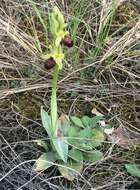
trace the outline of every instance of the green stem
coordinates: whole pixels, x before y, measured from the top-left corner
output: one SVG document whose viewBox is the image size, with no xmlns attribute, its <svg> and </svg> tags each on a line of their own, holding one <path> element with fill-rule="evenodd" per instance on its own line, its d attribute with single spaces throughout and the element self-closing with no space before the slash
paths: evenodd
<svg viewBox="0 0 140 190">
<path fill-rule="evenodd" d="M 56 65 L 53 72 L 52 88 L 51 104 L 51 113 L 52 129 L 53 135 L 57 135 L 57 128 L 58 124 L 57 121 L 58 123 L 57 110 L 57 99 L 56 95 L 57 89 L 57 82 L 59 70 L 59 67 L 56 63 Z"/>
</svg>

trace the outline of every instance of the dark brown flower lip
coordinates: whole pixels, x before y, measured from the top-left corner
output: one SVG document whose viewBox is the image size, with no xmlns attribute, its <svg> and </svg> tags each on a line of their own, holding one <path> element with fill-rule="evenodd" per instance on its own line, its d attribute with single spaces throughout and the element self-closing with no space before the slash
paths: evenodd
<svg viewBox="0 0 140 190">
<path fill-rule="evenodd" d="M 53 57 L 51 57 L 45 61 L 44 65 L 45 69 L 49 70 L 53 68 L 56 64 L 56 62 Z"/>
<path fill-rule="evenodd" d="M 69 48 L 73 47 L 73 42 L 70 36 L 69 35 L 65 35 L 61 42 L 63 45 Z"/>
</svg>

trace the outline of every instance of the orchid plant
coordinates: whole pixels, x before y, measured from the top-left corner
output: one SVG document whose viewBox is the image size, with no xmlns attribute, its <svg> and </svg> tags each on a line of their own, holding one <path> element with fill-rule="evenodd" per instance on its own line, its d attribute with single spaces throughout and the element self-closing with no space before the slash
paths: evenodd
<svg viewBox="0 0 140 190">
<path fill-rule="evenodd" d="M 63 49 L 63 45 L 69 48 L 73 46 L 73 43 L 70 36 L 68 31 L 66 29 L 67 25 L 64 20 L 64 18 L 58 7 L 55 6 L 52 11 L 50 15 L 50 25 L 52 37 L 52 43 L 50 47 L 50 53 L 41 56 L 45 61 L 45 68 L 53 70 L 52 88 L 51 103 L 51 111 L 50 115 L 41 107 L 41 118 L 43 126 L 46 130 L 50 140 L 50 144 L 46 143 L 42 140 L 38 140 L 37 143 L 44 148 L 44 152 L 36 161 L 34 167 L 36 171 L 41 171 L 46 169 L 53 165 L 57 165 L 60 172 L 63 176 L 69 180 L 73 180 L 82 170 L 84 161 L 93 162 L 100 160 L 103 156 L 101 151 L 94 149 L 101 145 L 104 140 L 104 136 L 103 132 L 99 127 L 99 122 L 103 118 L 100 116 L 96 116 L 91 118 L 87 116 L 80 118 L 74 116 L 69 118 L 64 115 L 58 118 L 57 109 L 57 98 L 56 94 L 57 90 L 57 82 L 59 71 L 62 69 L 64 56 Z"/>
<path fill-rule="evenodd" d="M 44 55 L 43 56 L 44 59 L 47 59 L 46 63 L 46 67 L 52 67 L 53 69 L 52 89 L 51 104 L 51 116 L 49 116 L 42 108 L 41 110 L 41 114 L 43 125 L 47 131 L 48 134 L 51 140 L 55 150 L 56 150 L 61 159 L 65 162 L 67 162 L 68 150 L 68 144 L 66 139 L 62 138 L 58 138 L 59 122 L 57 112 L 57 100 L 56 96 L 57 86 L 57 81 L 59 72 L 62 68 L 62 62 L 64 58 L 64 56 L 62 48 L 62 44 L 67 45 L 66 41 L 67 41 L 68 37 L 70 42 L 72 45 L 72 40 L 70 39 L 68 31 L 66 31 L 66 26 L 63 15 L 61 13 L 57 7 L 54 7 L 52 12 L 50 16 L 50 23 L 51 33 L 53 38 L 52 40 L 52 44 L 50 48 L 50 54 Z"/>
</svg>

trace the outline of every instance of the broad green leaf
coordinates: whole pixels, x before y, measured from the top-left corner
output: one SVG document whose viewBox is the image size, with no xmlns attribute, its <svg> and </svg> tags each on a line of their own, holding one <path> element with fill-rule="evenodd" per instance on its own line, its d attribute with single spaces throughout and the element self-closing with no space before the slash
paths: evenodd
<svg viewBox="0 0 140 190">
<path fill-rule="evenodd" d="M 78 137 L 79 131 L 79 129 L 74 127 L 70 127 L 68 131 L 68 137 Z"/>
<path fill-rule="evenodd" d="M 68 140 L 70 144 L 75 146 L 76 147 L 80 149 L 87 150 L 92 150 L 92 149 L 101 145 L 105 138 L 103 131 L 98 127 L 99 128 L 90 129 L 92 128 L 86 128 L 81 130 L 77 130 L 77 128 L 71 127 L 69 130 L 68 137 L 72 137 Z M 73 136 L 73 140 L 72 138 Z"/>
<path fill-rule="evenodd" d="M 100 160 L 103 159 L 103 153 L 97 150 L 96 150 L 94 151 L 93 151 L 89 153 L 84 153 L 84 161 L 91 162 L 95 162 Z"/>
<path fill-rule="evenodd" d="M 137 164 L 125 164 L 125 168 L 127 169 L 127 172 L 134 176 L 139 177 L 140 177 L 140 169 L 135 165 Z"/>
<path fill-rule="evenodd" d="M 42 108 L 41 109 L 41 118 L 43 126 L 46 130 L 50 138 L 52 137 L 51 123 L 51 118 L 46 111 Z"/>
<path fill-rule="evenodd" d="M 68 141 L 70 144 L 78 148 L 85 150 L 92 150 L 92 146 L 90 144 L 91 138 L 92 140 L 92 135 L 91 130 L 87 129 L 80 130 L 77 128 L 71 127 L 69 130 L 68 137 L 70 137 Z"/>
<path fill-rule="evenodd" d="M 102 142 L 103 142 L 105 137 L 104 138 L 104 134 L 103 131 L 99 128 L 89 129 L 91 128 L 86 128 L 82 130 L 78 133 L 80 134 L 78 135 L 80 140 L 79 139 L 78 144 L 77 148 L 78 147 L 85 150 L 91 150 L 96 147 L 100 146 Z"/>
<path fill-rule="evenodd" d="M 80 174 L 83 168 L 83 164 L 82 163 L 74 162 L 68 162 L 68 163 L 62 166 L 59 166 L 58 169 L 63 177 L 69 180 L 70 181 L 74 180 L 74 178 L 78 176 L 79 172 Z"/>
<path fill-rule="evenodd" d="M 103 116 L 95 116 L 91 118 L 87 116 L 83 116 L 82 119 L 81 119 L 85 127 L 92 127 L 92 128 L 96 127 L 100 120 L 101 121 L 103 118 Z"/>
<path fill-rule="evenodd" d="M 91 118 L 87 116 L 83 116 L 82 119 L 81 119 L 84 126 L 87 127 L 91 125 L 92 118 Z"/>
<path fill-rule="evenodd" d="M 79 127 L 84 128 L 84 126 L 80 118 L 73 116 L 72 115 L 71 120 L 75 125 Z"/>
<path fill-rule="evenodd" d="M 46 152 L 48 153 L 43 153 L 36 161 L 34 165 L 35 170 L 38 171 L 45 170 L 52 166 L 55 161 L 56 161 L 55 153 L 51 152 Z"/>
<path fill-rule="evenodd" d="M 98 127 L 99 128 L 96 128 L 92 129 L 92 139 L 91 144 L 92 142 L 92 147 L 96 147 L 99 146 L 104 142 L 105 138 L 104 132 Z"/>
<path fill-rule="evenodd" d="M 54 135 L 52 135 L 52 131 L 50 127 L 51 125 L 51 121 L 50 117 L 47 112 L 42 109 L 41 110 L 41 116 L 44 128 L 45 128 L 53 144 L 55 149 L 59 155 L 61 159 L 65 162 L 67 162 L 68 152 L 68 147 L 67 140 L 62 137 L 61 138 L 59 137 L 54 137 Z"/>
<path fill-rule="evenodd" d="M 55 149 L 62 160 L 66 163 L 67 162 L 68 154 L 68 144 L 66 139 L 63 138 L 65 137 L 56 137 L 58 138 L 53 138 L 52 141 L 55 148 Z"/>
<path fill-rule="evenodd" d="M 70 127 L 68 130 L 68 142 L 72 145 L 76 145 L 78 141 L 79 128 L 74 127 Z"/>
<path fill-rule="evenodd" d="M 78 147 L 84 150 L 92 150 L 91 141 L 92 143 L 92 133 L 91 129 L 87 128 L 84 129 L 79 132 L 78 138 L 79 136 Z"/>
<path fill-rule="evenodd" d="M 90 140 L 92 136 L 92 130 L 88 128 L 86 128 L 82 130 L 81 129 L 78 136 L 84 140 L 85 139 L 86 140 L 90 139 L 88 140 Z M 86 139 L 86 138 L 87 138 L 88 139 Z"/>
<path fill-rule="evenodd" d="M 83 162 L 83 155 L 81 151 L 75 148 L 72 148 L 69 152 L 69 157 L 70 157 L 77 162 L 81 162 L 79 163 Z"/>
<path fill-rule="evenodd" d="M 68 139 L 69 143 L 73 143 L 77 142 L 79 130 L 78 128 L 70 127 L 68 131 Z"/>
<path fill-rule="evenodd" d="M 90 143 L 88 143 L 85 141 L 82 142 L 81 140 L 79 145 L 79 143 L 75 145 L 77 146 L 76 147 L 82 150 L 83 151 L 88 151 L 92 150 L 92 145 L 91 147 Z"/>
</svg>

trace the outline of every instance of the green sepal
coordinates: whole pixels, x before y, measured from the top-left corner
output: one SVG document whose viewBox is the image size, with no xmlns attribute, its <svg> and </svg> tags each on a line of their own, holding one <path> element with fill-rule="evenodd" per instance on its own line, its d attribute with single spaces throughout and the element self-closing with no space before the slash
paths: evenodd
<svg viewBox="0 0 140 190">
<path fill-rule="evenodd" d="M 50 20 L 51 32 L 53 34 L 54 38 L 58 37 L 60 32 L 63 31 L 64 31 L 64 30 L 66 26 L 63 15 L 62 14 L 56 5 L 53 9 L 52 13 L 51 14 Z"/>
</svg>

